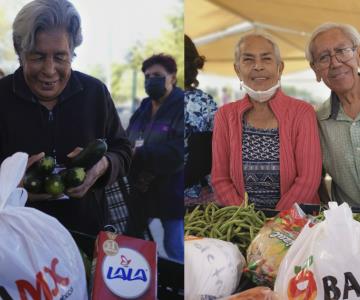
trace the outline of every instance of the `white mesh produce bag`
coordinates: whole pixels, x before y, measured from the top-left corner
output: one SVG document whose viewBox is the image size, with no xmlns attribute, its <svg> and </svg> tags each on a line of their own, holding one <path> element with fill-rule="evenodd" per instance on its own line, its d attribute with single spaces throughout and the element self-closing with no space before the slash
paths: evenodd
<svg viewBox="0 0 360 300">
<path fill-rule="evenodd" d="M 69 232 L 54 218 L 33 208 L 24 207 L 27 200 L 27 191 L 17 187 L 23 176 L 27 165 L 28 155 L 24 153 L 16 153 L 1 163 L 0 175 L 0 299 L 41 300 L 83 300 L 88 299 L 84 266 L 78 248 Z"/>
<path fill-rule="evenodd" d="M 185 300 L 196 300 L 221 297 L 227 296 L 233 293 L 236 289 L 241 278 L 242 270 L 245 265 L 245 259 L 236 245 L 222 240 L 210 238 L 205 238 L 187 237 L 191 240 L 185 240 L 185 289 Z"/>
</svg>

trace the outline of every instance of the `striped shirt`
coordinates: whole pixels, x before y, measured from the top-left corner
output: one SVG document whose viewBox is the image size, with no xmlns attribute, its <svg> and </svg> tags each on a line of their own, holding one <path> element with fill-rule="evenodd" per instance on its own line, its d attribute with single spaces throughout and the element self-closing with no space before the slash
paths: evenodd
<svg viewBox="0 0 360 300">
<path fill-rule="evenodd" d="M 279 133 L 278 128 L 266 129 L 254 128 L 244 120 L 243 125 L 242 152 L 243 168 L 245 187 L 249 197 L 249 201 L 255 204 L 256 209 L 267 208 L 275 208 L 280 198 L 280 181 L 279 158 Z"/>
</svg>

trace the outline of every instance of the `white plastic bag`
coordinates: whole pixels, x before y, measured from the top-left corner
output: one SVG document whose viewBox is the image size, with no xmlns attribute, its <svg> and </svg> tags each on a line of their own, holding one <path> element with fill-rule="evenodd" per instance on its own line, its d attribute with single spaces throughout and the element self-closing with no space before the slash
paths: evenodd
<svg viewBox="0 0 360 300">
<path fill-rule="evenodd" d="M 309 222 L 304 228 L 287 253 L 281 264 L 275 284 L 275 290 L 279 295 L 281 299 L 302 299 L 306 300 L 323 299 L 335 300 L 340 299 L 360 299 L 360 223 L 353 219 L 351 210 L 348 204 L 344 203 L 339 206 L 334 202 L 329 202 L 330 209 L 325 212 L 325 221 L 312 226 Z"/>
<path fill-rule="evenodd" d="M 232 294 L 236 289 L 241 278 L 242 270 L 245 265 L 245 259 L 238 248 L 232 243 L 216 239 L 208 238 L 195 238 L 185 241 L 184 245 L 185 249 L 185 300 L 199 300 L 208 297 L 223 297 Z"/>
<path fill-rule="evenodd" d="M 261 286 L 257 286 L 259 287 L 251 288 L 249 289 L 239 293 L 232 295 L 231 296 L 219 299 L 220 300 L 280 300 L 277 296 L 270 288 Z"/>
<path fill-rule="evenodd" d="M 63 300 L 67 299 L 80 300 L 88 299 L 84 266 L 78 249 L 71 235 L 56 219 L 33 208 L 24 207 L 27 199 L 27 191 L 17 187 L 25 172 L 28 156 L 24 153 L 16 153 L 3 162 L 0 169 L 0 299 L 41 300 Z"/>
</svg>

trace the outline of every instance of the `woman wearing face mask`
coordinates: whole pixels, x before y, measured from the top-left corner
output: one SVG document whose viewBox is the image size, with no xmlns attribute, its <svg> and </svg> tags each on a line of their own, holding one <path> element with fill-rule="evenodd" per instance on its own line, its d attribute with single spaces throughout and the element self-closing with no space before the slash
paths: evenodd
<svg viewBox="0 0 360 300">
<path fill-rule="evenodd" d="M 241 38 L 236 47 L 234 68 L 240 81 L 241 88 L 246 92 L 244 99 L 223 106 L 216 112 L 213 139 L 213 164 L 211 176 L 217 199 L 224 205 L 240 205 L 244 200 L 245 191 L 248 193 L 249 199 L 258 209 L 269 208 L 281 210 L 290 208 L 294 203 L 319 203 L 319 198 L 317 192 L 320 182 L 321 174 L 321 151 L 315 113 L 311 105 L 303 101 L 292 98 L 284 94 L 280 87 L 280 78 L 284 67 L 278 47 L 269 36 L 261 34 L 251 34 Z"/>
<path fill-rule="evenodd" d="M 176 78 L 177 68 L 175 60 L 171 56 L 162 54 L 152 56 L 144 61 L 142 65 L 142 71 L 145 77 L 145 90 L 149 97 L 145 98 L 130 120 L 127 130 L 128 136 L 133 146 L 134 151 L 130 174 L 130 182 L 138 194 L 136 211 L 142 211 L 143 219 L 154 218 L 159 218 L 164 228 L 164 246 L 169 257 L 183 262 L 183 220 L 184 212 L 183 197 L 184 185 L 183 181 L 184 167 L 184 92 L 176 86 Z"/>
</svg>

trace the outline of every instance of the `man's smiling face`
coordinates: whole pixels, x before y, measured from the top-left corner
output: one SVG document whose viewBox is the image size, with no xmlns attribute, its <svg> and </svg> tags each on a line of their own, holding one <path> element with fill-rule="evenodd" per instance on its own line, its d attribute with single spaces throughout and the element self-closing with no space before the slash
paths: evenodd
<svg viewBox="0 0 360 300">
<path fill-rule="evenodd" d="M 314 61 L 311 66 L 315 73 L 318 81 L 322 79 L 329 88 L 336 93 L 345 93 L 352 89 L 358 76 L 359 56 L 359 50 L 355 48 L 354 57 L 345 62 L 340 62 L 334 54 L 336 50 L 349 47 L 352 48 L 354 47 L 353 43 L 350 38 L 345 35 L 340 29 L 331 29 L 318 35 L 313 42 L 312 52 Z M 326 68 L 319 68 L 316 63 L 323 55 L 331 55 L 331 60 L 329 66 Z"/>
<path fill-rule="evenodd" d="M 55 100 L 64 89 L 71 75 L 71 54 L 69 44 L 68 35 L 65 30 L 57 29 L 58 30 L 42 31 L 38 32 L 36 36 L 35 50 L 25 54 L 22 60 L 22 65 L 26 82 L 32 91 L 40 101 L 48 102 Z"/>
</svg>

